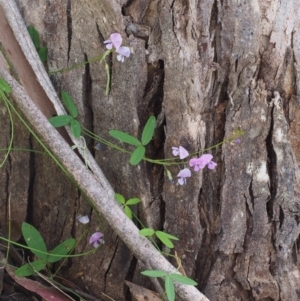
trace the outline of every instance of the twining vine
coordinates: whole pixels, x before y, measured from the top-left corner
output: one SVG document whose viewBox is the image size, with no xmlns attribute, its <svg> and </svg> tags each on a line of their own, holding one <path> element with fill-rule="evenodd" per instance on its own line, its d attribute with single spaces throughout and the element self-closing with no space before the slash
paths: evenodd
<svg viewBox="0 0 300 301">
<path fill-rule="evenodd" d="M 155 116 L 150 116 L 143 129 L 141 137 L 137 138 L 128 133 L 115 129 L 109 131 L 110 136 L 122 143 L 116 144 L 107 140 L 83 127 L 78 120 L 78 111 L 72 97 L 65 91 L 61 91 L 61 98 L 69 114 L 51 117 L 48 121 L 55 127 L 69 126 L 74 137 L 80 139 L 82 145 L 73 145 L 72 150 L 77 147 L 86 148 L 84 136 L 92 138 L 96 145 L 104 144 L 111 148 L 128 154 L 130 164 L 136 166 L 143 160 L 164 166 L 168 179 L 173 182 L 173 176 L 167 166 L 177 165 L 182 168 L 176 176 L 178 185 L 185 185 L 188 178 L 192 176 L 192 172 L 198 172 L 206 167 L 212 170 L 218 165 L 213 161 L 213 156 L 206 152 L 225 143 L 233 141 L 239 142 L 239 137 L 243 135 L 243 130 L 237 130 L 227 139 L 207 149 L 190 154 L 183 146 L 172 146 L 173 158 L 157 160 L 145 157 L 146 148 L 155 134 L 156 122 Z M 51 264 L 70 257 L 84 256 L 95 251 L 93 250 L 79 254 L 71 254 L 79 241 L 86 236 L 87 228 L 79 239 L 70 238 L 62 242 L 52 250 L 48 250 L 41 234 L 31 225 L 24 222 L 21 228 L 22 234 L 27 246 L 14 242 L 10 238 L 0 237 L 2 240 L 30 250 L 37 258 L 33 261 L 25 264 L 15 270 L 15 275 L 23 277 L 33 275 L 46 268 L 51 275 Z M 116 193 L 115 198 L 122 208 L 129 219 L 134 219 L 139 223 L 140 229 L 139 234 L 148 238 L 160 252 L 166 256 L 177 256 L 163 253 L 156 243 L 157 239 L 165 246 L 170 249 L 174 248 L 173 240 L 178 240 L 178 238 L 166 232 L 145 227 L 135 214 L 131 208 L 139 203 L 140 199 L 136 197 L 125 200 L 121 193 Z M 62 72 L 73 69 L 88 63 L 99 61 L 104 63 L 107 76 L 106 93 L 109 93 L 110 79 L 110 70 L 105 58 L 111 53 L 116 52 L 118 61 L 122 62 L 130 56 L 130 49 L 122 44 L 122 36 L 118 33 L 113 33 L 105 42 L 107 50 L 104 54 L 90 60 L 68 68 L 58 70 L 51 73 Z M 12 91 L 10 86 L 2 79 L 0 79 L 0 96 L 7 109 L 11 125 L 11 133 L 9 145 L 3 161 L 0 165 L 2 167 L 13 149 L 14 127 L 12 111 L 17 115 L 37 140 L 43 147 L 45 151 L 65 173 L 69 176 L 64 168 L 35 134 L 18 112 L 7 97 Z M 165 294 L 169 301 L 175 301 L 174 281 L 189 285 L 198 285 L 195 281 L 179 273 L 170 273 L 160 270 L 146 270 L 141 273 L 146 276 L 163 278 L 165 285 Z M 39 35 L 35 27 L 29 27 L 28 31 L 43 63 L 47 62 L 47 47 L 41 47 Z M 97 249 L 105 242 L 103 233 L 98 231 L 91 235 L 89 242 L 93 248 Z M 77 221 L 85 225 L 89 223 L 89 216 L 78 216 Z M 57 273 L 59 269 L 52 273 L 52 277 Z"/>
</svg>

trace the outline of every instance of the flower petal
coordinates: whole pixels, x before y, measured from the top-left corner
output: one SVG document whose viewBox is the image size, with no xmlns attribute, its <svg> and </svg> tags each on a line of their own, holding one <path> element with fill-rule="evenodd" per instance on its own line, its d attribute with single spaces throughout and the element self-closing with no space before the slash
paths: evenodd
<svg viewBox="0 0 300 301">
<path fill-rule="evenodd" d="M 122 38 L 120 34 L 118 33 L 114 33 L 110 35 L 110 40 L 111 40 L 114 47 L 118 50 L 119 46 L 120 47 L 122 43 Z"/>
<path fill-rule="evenodd" d="M 218 164 L 212 161 L 211 160 L 208 164 L 208 168 L 210 169 L 214 169 L 217 165 Z"/>
<path fill-rule="evenodd" d="M 172 147 L 172 153 L 174 156 L 178 156 L 179 154 L 179 148 L 177 147 Z"/>
<path fill-rule="evenodd" d="M 177 177 L 179 177 L 178 182 L 181 186 L 182 185 L 186 184 L 186 179 L 187 177 L 191 177 L 191 173 L 190 169 L 186 168 L 182 170 L 178 173 Z"/>
<path fill-rule="evenodd" d="M 194 170 L 197 171 L 204 168 L 211 160 L 214 157 L 210 154 L 205 154 L 198 158 L 193 158 L 189 161 L 189 165 L 192 166 L 194 166 Z"/>
<path fill-rule="evenodd" d="M 185 178 L 187 177 L 191 177 L 191 173 L 190 169 L 186 168 L 182 170 L 178 173 L 177 177 Z"/>
<path fill-rule="evenodd" d="M 130 55 L 130 49 L 128 47 L 122 46 L 118 48 L 116 48 L 116 51 L 121 55 L 125 57 L 129 57 Z"/>
<path fill-rule="evenodd" d="M 183 159 L 189 156 L 189 152 L 184 148 L 185 147 L 179 146 L 179 153 L 180 159 Z"/>
<path fill-rule="evenodd" d="M 120 54 L 117 55 L 117 60 L 121 62 L 124 62 L 124 56 Z"/>
<path fill-rule="evenodd" d="M 178 180 L 178 184 L 182 185 L 186 184 L 186 178 L 179 178 Z"/>
<path fill-rule="evenodd" d="M 199 163 L 200 161 L 202 166 L 203 164 L 203 168 L 212 160 L 213 156 L 210 154 L 203 154 L 199 159 Z"/>
<path fill-rule="evenodd" d="M 79 216 L 78 215 L 77 220 L 83 224 L 85 224 L 89 223 L 89 218 L 86 214 L 85 216 Z"/>
<path fill-rule="evenodd" d="M 92 244 L 95 242 L 100 240 L 103 236 L 104 235 L 100 232 L 96 232 L 92 234 L 89 240 L 89 243 Z"/>
<path fill-rule="evenodd" d="M 200 169 L 199 166 L 199 158 L 193 158 L 189 161 L 189 165 L 191 166 L 195 166 L 194 170 L 197 171 Z"/>
<path fill-rule="evenodd" d="M 106 48 L 108 49 L 112 49 L 113 47 L 112 41 L 111 40 L 107 40 L 103 42 L 106 44 Z"/>
</svg>

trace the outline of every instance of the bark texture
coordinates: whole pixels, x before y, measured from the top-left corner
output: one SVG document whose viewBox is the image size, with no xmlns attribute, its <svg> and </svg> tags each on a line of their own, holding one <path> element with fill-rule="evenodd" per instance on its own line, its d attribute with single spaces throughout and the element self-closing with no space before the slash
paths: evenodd
<svg viewBox="0 0 300 301">
<path fill-rule="evenodd" d="M 240 143 L 229 142 L 211 151 L 218 165 L 216 170 L 193 173 L 186 186 L 175 185 L 168 180 L 163 169 L 155 165 L 143 163 L 136 167 L 129 165 L 128 155 L 106 148 L 95 152 L 95 157 L 114 189 L 128 198 L 139 197 L 142 202 L 137 213 L 148 227 L 165 230 L 181 239 L 176 243 L 176 250 L 188 275 L 198 280 L 200 289 L 211 300 L 300 300 L 299 277 L 299 174 L 297 162 L 299 158 L 300 32 L 300 8 L 297 0 L 272 1 L 254 0 L 244 1 L 138 0 L 126 1 L 58 0 L 52 1 L 18 0 L 18 4 L 26 24 L 37 28 L 49 50 L 48 64 L 49 70 L 63 68 L 94 57 L 105 51 L 103 42 L 113 32 L 121 32 L 125 45 L 132 49 L 132 56 L 121 65 L 113 55 L 109 61 L 112 74 L 110 95 L 105 95 L 106 75 L 102 64 L 95 63 L 51 77 L 57 91 L 66 90 L 75 100 L 80 112 L 80 120 L 88 129 L 108 139 L 109 129 L 120 129 L 138 137 L 148 117 L 153 114 L 158 118 L 158 126 L 154 138 L 147 150 L 147 156 L 153 158 L 171 157 L 171 147 L 181 145 L 192 152 L 204 149 L 230 137 L 235 130 L 244 130 Z M 32 154 L 14 152 L 0 172 L 1 183 L 0 198 L 1 205 L 0 220 L 6 221 L 8 192 L 12 194 L 12 218 L 21 222 L 26 220 L 37 227 L 46 239 L 48 248 L 54 248 L 61 240 L 71 236 L 80 237 L 83 228 L 74 220 L 78 214 L 91 214 L 90 235 L 98 227 L 99 221 L 79 192 L 58 170 L 48 157 Z M 123 281 L 127 279 L 146 286 L 149 280 L 140 276 L 139 266 L 127 248 L 109 228 L 105 227 L 105 244 L 97 254 L 70 261 L 63 271 L 64 276 L 97 296 L 101 291 L 117 300 L 126 300 L 126 289 Z M 36 148 L 36 144 L 22 127 L 16 123 L 17 130 L 13 147 Z M 3 106 L 0 111 L 2 134 L 0 139 L 1 147 L 7 147 L 10 130 L 6 111 Z M 83 241 L 76 250 L 82 252 L 91 248 Z M 176 167 L 170 169 L 175 178 L 180 169 Z M 93 141 L 88 141 L 89 147 L 93 150 Z"/>
</svg>

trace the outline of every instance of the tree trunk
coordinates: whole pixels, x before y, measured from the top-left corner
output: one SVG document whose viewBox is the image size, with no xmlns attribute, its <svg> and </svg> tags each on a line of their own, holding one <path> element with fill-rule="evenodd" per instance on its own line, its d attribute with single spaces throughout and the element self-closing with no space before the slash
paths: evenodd
<svg viewBox="0 0 300 301">
<path fill-rule="evenodd" d="M 104 42 L 112 32 L 121 32 L 125 45 L 131 47 L 132 55 L 122 64 L 114 56 L 110 58 L 111 78 L 110 95 L 105 95 L 106 75 L 103 65 L 97 62 L 50 77 L 58 92 L 65 90 L 73 97 L 80 112 L 80 120 L 85 127 L 108 140 L 109 129 L 118 129 L 139 137 L 148 117 L 154 114 L 159 121 L 153 140 L 147 150 L 147 157 L 158 159 L 172 157 L 171 147 L 181 145 L 192 153 L 205 149 L 225 140 L 225 144 L 210 150 L 219 166 L 213 171 L 205 169 L 192 175 L 183 187 L 170 181 L 161 166 L 143 162 L 136 167 L 130 165 L 128 155 L 106 147 L 94 152 L 97 161 L 114 189 L 126 198 L 139 197 L 141 202 L 137 213 L 145 225 L 168 232 L 178 237 L 175 249 L 187 274 L 198 281 L 200 290 L 211 300 L 300 300 L 298 256 L 299 215 L 300 207 L 297 202 L 299 190 L 297 121 L 300 117 L 299 102 L 300 16 L 299 6 L 296 0 L 274 1 L 207 1 L 176 0 L 171 3 L 165 0 L 102 1 L 68 0 L 50 1 L 18 0 L 18 4 L 27 26 L 34 25 L 41 34 L 43 44 L 48 46 L 48 67 L 50 71 L 76 64 L 104 53 Z M 65 238 L 81 236 L 84 227 L 76 222 L 76 216 L 88 214 L 91 218 L 89 235 L 99 227 L 99 219 L 81 194 L 48 157 L 32 153 L 12 153 L 0 174 L 3 189 L 0 190 L 1 221 L 7 220 L 7 198 L 11 192 L 12 219 L 30 222 L 41 231 L 50 250 Z M 63 270 L 63 276 L 96 296 L 103 292 L 116 300 L 126 300 L 125 279 L 147 287 L 149 280 L 140 276 L 140 268 L 133 256 L 121 240 L 104 224 L 105 243 L 98 253 L 70 260 Z M 39 148 L 37 144 L 17 122 L 14 147 Z M 2 130 L 1 147 L 7 147 L 10 129 L 6 111 L 2 107 L 0 120 Z M 76 252 L 90 251 L 90 246 L 84 241 L 76 248 Z M 245 132 L 239 141 L 229 140 L 237 130 Z M 168 167 L 175 178 L 181 167 Z M 93 150 L 94 141 L 87 140 L 89 148 Z"/>
</svg>

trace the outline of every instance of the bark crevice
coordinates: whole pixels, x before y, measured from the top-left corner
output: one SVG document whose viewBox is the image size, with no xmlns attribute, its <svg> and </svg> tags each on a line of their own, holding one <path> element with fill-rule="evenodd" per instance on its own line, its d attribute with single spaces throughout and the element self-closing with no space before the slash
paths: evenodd
<svg viewBox="0 0 300 301">
<path fill-rule="evenodd" d="M 70 54 L 72 39 L 72 13 L 71 4 L 71 0 L 68 0 L 67 3 L 66 10 L 67 10 L 66 14 L 67 18 L 67 32 L 68 48 L 67 53 L 68 63 L 70 58 Z"/>
</svg>

